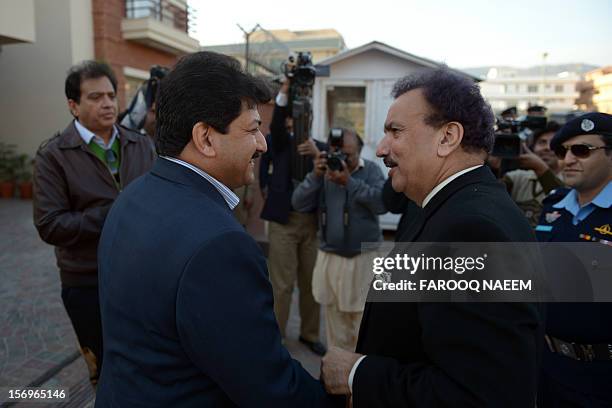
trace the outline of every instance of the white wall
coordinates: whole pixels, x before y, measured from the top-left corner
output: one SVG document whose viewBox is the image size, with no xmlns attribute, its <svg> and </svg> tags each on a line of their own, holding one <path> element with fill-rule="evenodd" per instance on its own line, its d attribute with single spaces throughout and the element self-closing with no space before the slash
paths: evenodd
<svg viewBox="0 0 612 408">
<path fill-rule="evenodd" d="M 94 41 L 93 18 L 92 5 L 91 0 L 70 0 L 70 15 L 71 35 L 72 57 L 72 63 L 75 64 L 88 59 L 93 59 L 94 55 Z"/>
<path fill-rule="evenodd" d="M 0 55 L 0 87 L 2 91 L 0 99 L 0 140 L 17 145 L 17 151 L 33 155 L 42 141 L 52 136 L 56 131 L 64 129 L 71 119 L 64 94 L 64 83 L 67 71 L 73 63 L 85 59 L 93 58 L 93 44 L 87 45 L 88 38 L 93 38 L 91 27 L 87 29 L 87 24 L 92 25 L 91 4 L 90 0 L 35 0 L 36 40 L 33 44 L 15 44 L 4 46 Z"/>
<path fill-rule="evenodd" d="M 0 37 L 7 37 L 10 41 L 23 42 L 34 42 L 36 38 L 36 34 L 34 16 L 34 0 L 2 0 L 0 3 Z"/>
</svg>

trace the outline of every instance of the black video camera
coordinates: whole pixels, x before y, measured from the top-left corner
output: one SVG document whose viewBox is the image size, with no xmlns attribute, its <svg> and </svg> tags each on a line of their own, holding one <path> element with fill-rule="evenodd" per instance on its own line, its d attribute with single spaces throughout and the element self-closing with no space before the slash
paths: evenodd
<svg viewBox="0 0 612 408">
<path fill-rule="evenodd" d="M 347 158 L 347 155 L 341 151 L 343 144 L 344 130 L 341 128 L 331 128 L 329 135 L 329 139 L 328 139 L 330 148 L 335 147 L 335 150 L 329 153 L 327 157 L 327 166 L 330 170 L 335 171 L 341 171 L 343 168 L 343 162 L 345 162 Z"/>
<path fill-rule="evenodd" d="M 521 153 L 521 146 L 522 142 L 526 142 L 527 144 L 531 144 L 534 132 L 538 130 L 546 128 L 547 121 L 546 117 L 534 116 L 526 116 L 518 120 L 509 120 L 497 119 L 497 129 L 495 133 L 495 139 L 493 148 L 491 154 L 504 159 L 516 159 Z"/>
<path fill-rule="evenodd" d="M 296 54 L 291 54 L 288 59 L 284 64 L 283 69 L 285 76 L 293 83 L 299 86 L 308 87 L 313 86 L 317 72 L 312 62 L 312 58 L 310 52 L 299 52 Z"/>
</svg>

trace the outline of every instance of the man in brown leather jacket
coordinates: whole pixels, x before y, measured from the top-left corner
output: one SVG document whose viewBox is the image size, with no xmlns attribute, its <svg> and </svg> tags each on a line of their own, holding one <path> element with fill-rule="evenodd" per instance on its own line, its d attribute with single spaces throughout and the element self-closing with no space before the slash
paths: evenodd
<svg viewBox="0 0 612 408">
<path fill-rule="evenodd" d="M 36 155 L 34 171 L 34 223 L 42 240 L 54 246 L 62 284 L 62 300 L 76 332 L 82 353 L 88 365 L 91 383 L 96 386 L 102 363 L 102 333 L 98 295 L 97 266 L 97 249 L 99 237 L 107 214 L 117 196 L 129 183 L 149 170 L 156 156 L 152 146 L 146 137 L 116 125 L 118 109 L 116 95 L 117 82 L 113 73 L 107 65 L 92 61 L 86 61 L 70 69 L 65 84 L 65 91 L 70 111 L 75 118 L 63 131 L 42 144 Z"/>
</svg>

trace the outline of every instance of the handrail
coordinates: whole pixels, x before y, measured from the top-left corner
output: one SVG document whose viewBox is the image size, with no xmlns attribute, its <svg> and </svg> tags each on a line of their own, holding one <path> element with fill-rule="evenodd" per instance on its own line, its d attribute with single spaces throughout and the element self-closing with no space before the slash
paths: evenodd
<svg viewBox="0 0 612 408">
<path fill-rule="evenodd" d="M 165 0 L 125 0 L 125 18 L 130 19 L 143 18 L 148 17 L 170 25 L 179 30 L 188 33 L 194 31 L 195 27 L 195 10 L 190 6 L 185 4 L 185 8 L 180 8 L 176 3 Z"/>
</svg>

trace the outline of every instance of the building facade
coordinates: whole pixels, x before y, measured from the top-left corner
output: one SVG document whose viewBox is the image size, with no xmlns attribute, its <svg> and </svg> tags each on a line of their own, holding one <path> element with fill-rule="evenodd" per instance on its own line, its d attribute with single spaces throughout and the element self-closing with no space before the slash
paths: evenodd
<svg viewBox="0 0 612 408">
<path fill-rule="evenodd" d="M 612 114 L 612 66 L 607 66 L 593 70 L 585 74 L 585 81 L 582 94 L 586 96 L 582 102 L 585 104 L 584 109 L 587 110 L 593 110 L 610 114 Z"/>
<path fill-rule="evenodd" d="M 184 0 L 92 0 L 95 58 L 106 62 L 113 68 L 118 80 L 118 97 L 120 106 L 124 108 L 136 91 L 142 81 L 149 78 L 149 70 L 152 65 L 172 66 L 179 56 L 199 50 L 199 42 L 188 35 L 192 20 L 192 13 Z"/>
<path fill-rule="evenodd" d="M 487 99 L 493 109 L 497 113 L 513 106 L 524 112 L 529 106 L 542 105 L 547 107 L 549 113 L 565 113 L 577 109 L 576 100 L 580 95 L 576 88 L 581 79 L 580 75 L 572 72 L 564 72 L 554 75 L 532 75 L 528 76 L 518 75 L 515 71 L 491 68 L 485 80 L 480 84 L 483 96 Z"/>
</svg>

